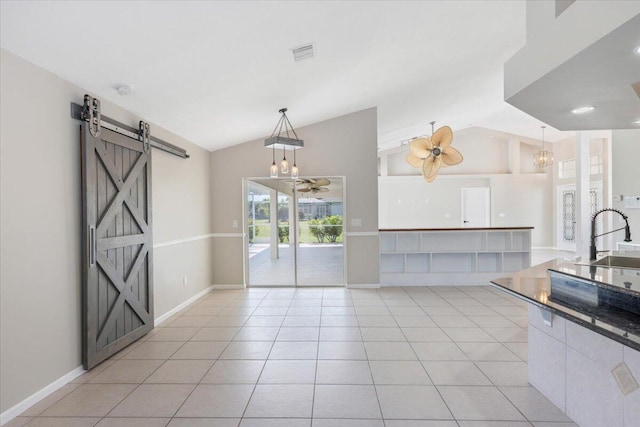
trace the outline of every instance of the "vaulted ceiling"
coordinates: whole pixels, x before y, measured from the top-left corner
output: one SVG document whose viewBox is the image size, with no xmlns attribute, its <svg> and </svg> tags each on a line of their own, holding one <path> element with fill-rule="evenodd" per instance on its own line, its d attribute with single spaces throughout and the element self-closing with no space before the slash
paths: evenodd
<svg viewBox="0 0 640 427">
<path fill-rule="evenodd" d="M 278 109 L 287 106 L 293 126 L 299 127 L 370 107 L 378 106 L 379 147 L 393 146 L 413 136 L 428 133 L 431 119 L 460 130 L 475 125 L 538 138 L 540 122 L 503 102 L 503 63 L 525 43 L 525 3 L 515 1 L 316 1 L 300 2 L 278 1 L 136 1 L 132 2 L 26 1 L 1 1 L 1 46 L 75 84 L 90 91 L 211 151 L 269 135 L 278 119 Z M 293 61 L 291 48 L 315 42 L 316 57 L 298 62 Z M 119 96 L 115 89 L 125 83 L 135 87 L 135 95 Z M 552 130 L 546 134 L 548 140 L 560 139 L 567 135 Z"/>
</svg>

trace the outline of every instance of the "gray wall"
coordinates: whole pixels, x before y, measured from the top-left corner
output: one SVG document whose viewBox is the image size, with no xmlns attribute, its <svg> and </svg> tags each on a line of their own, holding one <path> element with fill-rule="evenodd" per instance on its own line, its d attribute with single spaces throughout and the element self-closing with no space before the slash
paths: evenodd
<svg viewBox="0 0 640 427">
<path fill-rule="evenodd" d="M 1 234 L 0 259 L 0 326 L 1 336 L 0 357 L 1 395 L 0 408 L 3 412 L 80 365 L 80 294 L 81 284 L 80 247 L 80 201 L 79 122 L 70 118 L 70 101 L 80 102 L 85 91 L 2 49 L 0 64 L 1 117 L 0 152 L 0 230 Z M 210 233 L 210 200 L 209 153 L 181 138 L 152 125 L 153 134 L 188 150 L 192 157 L 187 161 L 156 151 L 153 155 L 154 243 Z M 212 284 L 210 239 L 157 248 L 155 252 L 155 269 L 156 315 L 160 315 Z M 103 109 L 106 114 L 125 123 L 136 124 L 139 118 L 104 101 Z M 188 277 L 188 286 L 182 287 L 183 275 Z"/>
<path fill-rule="evenodd" d="M 297 152 L 297 161 L 301 176 L 346 176 L 346 196 L 345 223 L 347 232 L 378 232 L 377 151 L 377 111 L 373 108 L 296 129 L 299 137 L 305 140 L 305 147 Z M 242 177 L 268 177 L 272 151 L 264 148 L 264 140 L 260 139 L 210 153 L 211 158 L 213 229 L 215 233 L 240 233 L 244 216 L 242 210 Z M 379 284 L 378 251 L 378 236 L 347 236 L 347 284 Z M 237 237 L 218 237 L 214 240 L 214 283 L 221 285 L 243 284 L 243 240 Z M 362 227 L 351 227 L 351 219 L 361 219 Z M 295 127 L 295 111 L 289 113 Z M 233 228 L 233 221 L 238 221 L 239 228 Z M 277 161 L 281 160 L 282 152 L 278 152 Z M 274 124 L 279 118 L 274 113 Z"/>
<path fill-rule="evenodd" d="M 612 133 L 612 189 L 613 195 L 623 195 L 625 196 L 640 195 L 640 171 L 638 170 L 640 163 L 640 130 L 614 130 Z M 624 207 L 624 202 L 613 202 L 613 207 L 621 210 L 628 215 L 632 238 L 634 243 L 640 243 L 640 209 L 628 209 Z M 620 233 L 616 233 L 616 237 L 620 237 Z M 614 221 L 614 226 L 619 224 Z"/>
</svg>

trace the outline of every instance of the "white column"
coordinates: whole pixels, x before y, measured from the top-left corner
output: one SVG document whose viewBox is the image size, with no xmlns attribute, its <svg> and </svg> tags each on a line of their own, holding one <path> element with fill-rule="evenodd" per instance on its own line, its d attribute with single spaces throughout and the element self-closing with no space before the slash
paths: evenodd
<svg viewBox="0 0 640 427">
<path fill-rule="evenodd" d="M 602 138 L 603 150 L 603 156 L 602 160 L 603 164 L 603 208 L 609 208 L 613 207 L 612 198 L 613 193 L 612 184 L 612 155 L 611 132 L 609 132 L 606 138 Z M 612 230 L 614 226 L 613 224 L 614 215 L 608 214 L 603 223 L 605 224 L 603 231 Z M 614 242 L 614 234 L 609 234 L 606 239 L 606 250 L 615 250 L 616 246 Z"/>
<path fill-rule="evenodd" d="M 590 211 L 590 147 L 589 132 L 579 132 L 576 132 L 576 235 L 576 255 L 588 257 L 589 253 L 591 224 Z"/>
<path fill-rule="evenodd" d="M 270 252 L 272 260 L 276 260 L 279 258 L 278 221 L 278 192 L 274 190 L 270 190 L 270 230 L 271 228 L 270 237 Z"/>
</svg>

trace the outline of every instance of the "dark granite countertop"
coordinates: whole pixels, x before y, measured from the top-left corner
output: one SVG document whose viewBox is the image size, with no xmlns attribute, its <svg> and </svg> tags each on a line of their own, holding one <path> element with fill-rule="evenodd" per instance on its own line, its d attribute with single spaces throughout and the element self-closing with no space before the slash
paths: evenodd
<svg viewBox="0 0 640 427">
<path fill-rule="evenodd" d="M 569 303 L 550 300 L 551 290 L 551 283 L 549 270 L 560 272 L 593 282 L 598 282 L 606 286 L 627 288 L 621 283 L 625 281 L 631 281 L 634 291 L 640 290 L 640 275 L 636 276 L 640 270 L 627 270 L 615 272 L 610 268 L 596 268 L 579 265 L 564 259 L 556 259 L 524 270 L 507 277 L 492 280 L 491 284 L 496 287 L 527 302 L 542 308 L 549 309 L 552 313 L 581 325 L 609 338 L 640 351 L 640 316 L 631 312 L 607 305 L 594 306 L 577 301 Z"/>
</svg>

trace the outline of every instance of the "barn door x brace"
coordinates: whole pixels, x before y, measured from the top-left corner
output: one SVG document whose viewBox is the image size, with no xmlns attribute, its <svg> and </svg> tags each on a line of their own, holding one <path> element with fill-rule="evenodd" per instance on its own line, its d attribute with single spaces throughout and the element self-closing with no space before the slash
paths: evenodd
<svg viewBox="0 0 640 427">
<path fill-rule="evenodd" d="M 99 137 L 102 127 L 104 127 L 111 130 L 142 141 L 144 151 L 146 152 L 153 147 L 185 159 L 190 158 L 186 150 L 150 135 L 150 125 L 144 121 L 140 121 L 137 129 L 101 114 L 100 103 L 99 99 L 85 95 L 83 105 L 71 103 L 71 116 L 75 119 L 88 122 L 91 134 L 95 137 Z"/>
</svg>

